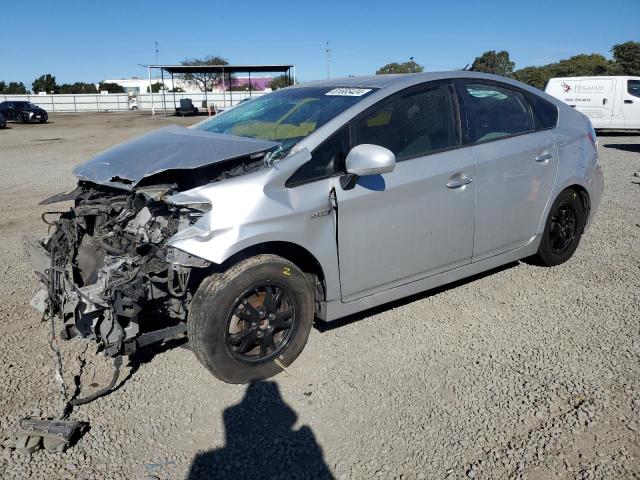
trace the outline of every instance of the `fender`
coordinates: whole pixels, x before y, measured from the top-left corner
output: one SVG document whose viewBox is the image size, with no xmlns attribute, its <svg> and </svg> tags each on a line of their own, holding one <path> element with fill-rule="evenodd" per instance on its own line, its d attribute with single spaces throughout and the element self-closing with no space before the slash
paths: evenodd
<svg viewBox="0 0 640 480">
<path fill-rule="evenodd" d="M 310 159 L 309 151 L 303 148 L 286 159 L 259 171 L 217 183 L 200 187 L 177 194 L 167 199 L 169 203 L 177 205 L 202 204 L 211 204 L 210 210 L 192 226 L 180 231 L 169 240 L 167 245 L 217 264 L 221 264 L 237 253 L 266 242 L 286 242 L 295 244 L 312 253 L 324 272 L 327 290 L 327 299 L 339 298 L 339 281 L 333 217 L 328 214 L 331 208 L 330 197 L 332 182 L 330 178 L 291 188 L 285 187 L 285 182 L 298 167 Z M 327 212 L 324 216 L 318 212 Z"/>
</svg>

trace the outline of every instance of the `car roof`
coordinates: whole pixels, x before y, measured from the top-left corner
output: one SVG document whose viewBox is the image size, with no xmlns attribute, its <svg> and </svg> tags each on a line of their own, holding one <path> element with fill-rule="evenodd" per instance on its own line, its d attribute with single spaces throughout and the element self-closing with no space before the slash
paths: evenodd
<svg viewBox="0 0 640 480">
<path fill-rule="evenodd" d="M 308 82 L 299 84 L 294 87 L 341 87 L 364 88 L 383 88 L 422 83 L 435 80 L 461 78 L 473 78 L 491 80 L 506 83 L 517 84 L 512 79 L 496 75 L 477 72 L 465 71 L 444 71 L 442 72 L 430 72 L 403 74 L 393 74 L 337 78 L 333 78 Z"/>
</svg>

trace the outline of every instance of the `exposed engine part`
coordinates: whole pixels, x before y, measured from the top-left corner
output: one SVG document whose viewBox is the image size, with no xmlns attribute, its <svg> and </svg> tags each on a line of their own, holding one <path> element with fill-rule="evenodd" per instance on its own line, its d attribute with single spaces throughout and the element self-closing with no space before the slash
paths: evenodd
<svg viewBox="0 0 640 480">
<path fill-rule="evenodd" d="M 135 338 L 158 331 L 169 333 L 181 331 L 196 284 L 191 271 L 210 266 L 209 262 L 173 248 L 167 249 L 166 243 L 175 233 L 191 225 L 204 215 L 208 206 L 174 206 L 162 200 L 174 191 L 174 186 L 157 186 L 129 191 L 82 182 L 75 191 L 69 194 L 55 196 L 44 203 L 73 199 L 75 206 L 65 213 L 52 212 L 45 214 L 46 222 L 53 227 L 51 234 L 43 241 L 28 239 L 25 245 L 44 289 L 35 296 L 32 305 L 63 321 L 62 337 L 68 339 L 77 335 L 98 340 L 105 355 L 115 357 L 125 352 L 132 353 L 141 342 L 135 342 Z M 59 219 L 53 220 L 53 213 L 59 213 Z"/>
</svg>

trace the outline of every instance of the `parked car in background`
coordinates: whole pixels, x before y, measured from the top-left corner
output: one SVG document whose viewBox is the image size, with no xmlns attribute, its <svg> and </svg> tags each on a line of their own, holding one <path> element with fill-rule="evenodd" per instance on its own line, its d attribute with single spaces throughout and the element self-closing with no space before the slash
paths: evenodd
<svg viewBox="0 0 640 480">
<path fill-rule="evenodd" d="M 555 78 L 550 79 L 544 91 L 550 95 L 564 102 L 589 117 L 595 129 L 621 129 L 640 130 L 640 77 L 622 76 L 598 76 L 596 77 L 577 77 Z"/>
<path fill-rule="evenodd" d="M 7 120 L 12 120 L 21 123 L 35 122 L 44 123 L 48 120 L 48 115 L 45 110 L 32 103 L 25 101 L 5 101 L 0 103 L 0 113 L 2 113 Z"/>
<path fill-rule="evenodd" d="M 36 122 L 43 123 L 48 120 L 48 115 L 46 111 L 33 103 L 25 101 L 6 101 L 0 103 L 0 112 L 4 115 L 7 120 L 12 120 L 21 123 Z"/>
<path fill-rule="evenodd" d="M 95 338 L 109 357 L 134 352 L 139 346 L 187 332 L 192 351 L 213 374 L 226 382 L 243 383 L 272 376 L 291 364 L 303 350 L 314 320 L 330 321 L 531 256 L 545 266 L 559 265 L 571 258 L 599 205 L 604 184 L 593 129 L 585 116 L 555 98 L 520 82 L 493 75 L 461 71 L 324 80 L 282 89 L 241 104 L 192 128 L 169 126 L 109 149 L 76 168 L 77 190 L 47 199 L 44 204 L 73 200 L 76 206 L 47 223 L 55 225 L 46 239 L 28 239 L 27 250 L 43 287 L 32 303 L 63 321 L 65 337 Z"/>
<path fill-rule="evenodd" d="M 6 120 L 4 116 L 0 112 L 0 128 L 5 128 L 6 126 Z"/>
</svg>

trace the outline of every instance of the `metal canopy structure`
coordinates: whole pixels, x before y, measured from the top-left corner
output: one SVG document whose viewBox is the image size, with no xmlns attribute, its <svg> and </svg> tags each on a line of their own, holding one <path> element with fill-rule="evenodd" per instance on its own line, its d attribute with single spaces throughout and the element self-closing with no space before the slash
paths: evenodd
<svg viewBox="0 0 640 480">
<path fill-rule="evenodd" d="M 198 65 L 194 66 L 180 65 L 149 65 L 150 68 L 158 68 L 172 74 L 195 73 L 248 73 L 252 72 L 269 73 L 288 73 L 296 67 L 293 65 L 278 64 L 268 65 L 257 65 L 254 64 L 250 65 Z"/>
<path fill-rule="evenodd" d="M 163 87 L 164 85 L 164 72 L 170 74 L 172 80 L 174 105 L 175 107 L 175 90 L 174 75 L 191 74 L 205 74 L 204 86 L 205 100 L 208 105 L 207 92 L 207 74 L 220 76 L 222 80 L 223 90 L 223 101 L 226 106 L 225 88 L 225 76 L 226 74 L 229 87 L 229 97 L 231 106 L 233 105 L 232 88 L 232 75 L 238 73 L 248 73 L 248 78 L 249 96 L 252 97 L 251 73 L 281 73 L 287 76 L 290 84 L 295 83 L 295 65 L 289 64 L 247 64 L 243 65 L 148 65 L 149 92 L 152 94 L 152 113 L 155 114 L 155 109 L 153 105 L 153 97 L 151 79 L 151 69 L 159 69 Z M 162 94 L 166 112 L 165 90 L 163 89 Z"/>
</svg>

